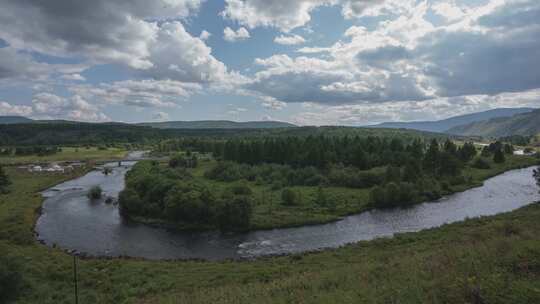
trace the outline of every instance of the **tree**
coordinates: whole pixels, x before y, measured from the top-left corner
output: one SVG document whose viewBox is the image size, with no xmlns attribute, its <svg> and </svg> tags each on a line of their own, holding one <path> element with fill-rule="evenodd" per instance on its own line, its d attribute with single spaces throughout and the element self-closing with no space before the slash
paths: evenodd
<svg viewBox="0 0 540 304">
<path fill-rule="evenodd" d="M 400 182 L 401 178 L 401 168 L 396 166 L 392 166 L 390 165 L 386 168 L 385 177 L 385 181 L 386 183 L 395 182 Z"/>
<path fill-rule="evenodd" d="M 281 196 L 283 205 L 290 206 L 298 205 L 299 203 L 299 199 L 297 193 L 293 190 L 289 188 L 287 188 L 283 190 Z"/>
<path fill-rule="evenodd" d="M 175 154 L 169 161 L 169 167 L 173 168 L 182 167 L 186 167 L 186 161 L 182 154 Z"/>
<path fill-rule="evenodd" d="M 461 172 L 461 166 L 462 166 L 459 160 L 453 155 L 448 152 L 445 151 L 440 154 L 440 163 L 439 174 L 442 176 L 456 176 L 460 174 Z"/>
<path fill-rule="evenodd" d="M 423 168 L 424 166 L 425 171 L 430 172 L 428 173 L 436 174 L 439 164 L 439 160 L 440 154 L 439 145 L 436 139 L 433 139 L 430 144 L 428 149 L 424 157 Z"/>
<path fill-rule="evenodd" d="M 453 142 L 449 139 L 447 139 L 444 144 L 444 151 L 451 154 L 452 155 L 457 155 L 458 149 L 455 143 Z"/>
<path fill-rule="evenodd" d="M 112 168 L 108 167 L 104 167 L 102 171 L 103 174 L 107 176 L 108 175 L 113 172 Z"/>
<path fill-rule="evenodd" d="M 11 182 L 8 176 L 5 172 L 2 166 L 0 166 L 0 193 L 5 193 L 8 191 L 8 187 L 11 183 Z"/>
<path fill-rule="evenodd" d="M 477 157 L 479 158 L 476 158 L 472 165 L 473 168 L 482 169 L 490 169 L 491 167 L 489 163 L 481 157 Z"/>
<path fill-rule="evenodd" d="M 421 178 L 422 176 L 422 169 L 419 161 L 417 160 L 410 160 L 405 166 L 403 172 L 403 177 L 402 179 L 407 182 L 414 182 Z"/>
<path fill-rule="evenodd" d="M 512 155 L 514 153 L 514 149 L 513 145 L 509 144 L 505 144 L 504 147 L 504 153 L 507 154 Z"/>
<path fill-rule="evenodd" d="M 218 220 L 219 226 L 221 230 L 244 230 L 249 228 L 251 220 L 252 214 L 252 206 L 251 197 L 244 195 L 235 195 L 234 197 L 226 199 L 226 203 L 225 201 L 218 210 Z"/>
<path fill-rule="evenodd" d="M 472 142 L 466 142 L 461 148 L 459 151 L 459 156 L 462 161 L 466 163 L 473 159 L 477 154 L 477 152 L 476 148 Z"/>
<path fill-rule="evenodd" d="M 322 187 L 318 187 L 315 199 L 315 204 L 321 207 L 326 207 L 328 204 L 329 203 L 328 198 L 323 188 Z"/>
<path fill-rule="evenodd" d="M 371 190 L 370 195 L 370 200 L 375 207 L 384 207 L 386 202 L 385 193 L 385 189 L 380 186 L 376 186 Z"/>
<path fill-rule="evenodd" d="M 506 161 L 506 157 L 502 149 L 497 149 L 494 154 L 493 161 L 496 163 L 504 163 Z"/>
<path fill-rule="evenodd" d="M 89 191 L 88 190 L 87 197 L 92 200 L 97 200 L 101 198 L 102 196 L 103 191 L 102 191 L 101 187 L 97 186 L 93 186 Z"/>
</svg>

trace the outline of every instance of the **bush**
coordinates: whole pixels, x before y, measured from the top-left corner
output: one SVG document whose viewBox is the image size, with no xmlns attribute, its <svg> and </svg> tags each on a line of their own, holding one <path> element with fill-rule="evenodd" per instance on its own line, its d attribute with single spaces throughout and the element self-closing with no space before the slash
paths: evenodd
<svg viewBox="0 0 540 304">
<path fill-rule="evenodd" d="M 249 196 L 242 195 L 242 196 L 237 195 L 230 198 L 225 198 L 220 206 L 217 211 L 217 215 L 219 226 L 221 230 L 245 230 L 249 228 L 251 220 L 252 214 L 252 202 Z"/>
<path fill-rule="evenodd" d="M 481 157 L 478 158 L 477 157 L 471 166 L 474 168 L 479 169 L 489 169 L 491 168 L 490 164 L 486 160 Z"/>
<path fill-rule="evenodd" d="M 11 181 L 9 179 L 9 178 L 3 169 L 2 165 L 1 167 L 0 165 L 0 194 L 8 192 L 8 187 L 11 183 Z"/>
<path fill-rule="evenodd" d="M 503 163 L 507 160 L 506 159 L 504 152 L 500 149 L 497 149 L 494 154 L 493 161 L 496 163 Z"/>
<path fill-rule="evenodd" d="M 88 190 L 87 197 L 92 200 L 96 200 L 101 199 L 103 192 L 101 188 L 102 187 L 97 186 L 93 186 L 89 191 Z"/>
<path fill-rule="evenodd" d="M 314 202 L 317 205 L 321 207 L 325 207 L 328 206 L 329 202 L 329 200 L 326 194 L 326 193 L 322 187 L 318 187 L 317 190 Z"/>
<path fill-rule="evenodd" d="M 245 184 L 248 182 L 239 182 L 229 188 L 231 192 L 235 195 L 252 195 L 253 192 L 252 191 L 250 187 Z"/>
<path fill-rule="evenodd" d="M 282 204 L 286 206 L 292 206 L 299 205 L 299 198 L 296 192 L 293 190 L 289 188 L 287 188 L 282 191 L 281 196 L 282 200 Z"/>
<path fill-rule="evenodd" d="M 141 199 L 136 191 L 130 188 L 127 188 L 121 192 L 120 192 L 118 200 L 120 211 L 123 216 L 136 215 L 141 214 L 144 206 Z"/>
<path fill-rule="evenodd" d="M 406 206 L 415 201 L 418 197 L 418 193 L 417 186 L 411 183 L 398 183 L 390 182 L 383 187 L 379 186 L 374 187 L 370 193 L 371 202 L 375 207 L 380 208 L 387 208 L 401 206 Z"/>
</svg>

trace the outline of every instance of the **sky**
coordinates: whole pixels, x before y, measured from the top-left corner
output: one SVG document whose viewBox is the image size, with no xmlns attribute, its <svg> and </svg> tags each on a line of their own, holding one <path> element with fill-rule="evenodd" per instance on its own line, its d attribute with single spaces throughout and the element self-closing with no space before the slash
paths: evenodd
<svg viewBox="0 0 540 304">
<path fill-rule="evenodd" d="M 63 119 L 94 122 L 115 121 L 127 122 L 218 119 L 241 121 L 279 120 L 302 125 L 368 125 L 386 121 L 432 120 L 503 107 L 540 107 L 540 0 L 178 0 L 0 0 L 0 115 L 18 115 L 39 119 Z"/>
</svg>

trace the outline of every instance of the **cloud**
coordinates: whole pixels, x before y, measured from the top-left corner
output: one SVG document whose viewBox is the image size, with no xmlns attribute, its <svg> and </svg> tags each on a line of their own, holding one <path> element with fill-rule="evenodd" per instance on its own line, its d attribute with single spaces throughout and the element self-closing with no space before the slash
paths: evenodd
<svg viewBox="0 0 540 304">
<path fill-rule="evenodd" d="M 326 0 L 301 1 L 269 0 L 225 0 L 226 6 L 221 15 L 225 18 L 236 21 L 250 28 L 254 28 L 260 26 L 270 26 L 279 28 L 283 31 L 287 32 L 297 27 L 305 25 L 311 18 L 310 14 L 312 10 L 321 5 L 328 3 Z"/>
<path fill-rule="evenodd" d="M 263 96 L 262 98 L 261 96 L 262 102 L 262 106 L 265 108 L 275 110 L 281 110 L 285 108 L 287 104 L 272 97 L 267 96 Z"/>
<path fill-rule="evenodd" d="M 187 83 L 170 80 L 127 80 L 106 84 L 101 84 L 97 86 L 85 85 L 75 86 L 71 88 L 72 92 L 89 100 L 106 104 L 132 106 L 140 108 L 157 107 L 178 107 L 178 103 L 184 101 L 190 96 L 202 88 L 200 84 L 192 83 Z"/>
<path fill-rule="evenodd" d="M 444 119 L 449 117 L 484 111 L 497 108 L 512 107 L 538 107 L 540 103 L 540 89 L 517 93 L 505 93 L 493 96 L 487 95 L 475 95 L 445 98 L 440 98 L 421 101 L 406 101 L 378 104 L 368 103 L 353 105 L 331 106 L 316 104 L 309 104 L 305 106 L 305 110 L 291 117 L 293 122 L 302 125 L 341 125 L 362 126 L 391 121 L 402 121 L 435 120 Z"/>
<path fill-rule="evenodd" d="M 77 81 L 83 81 L 87 80 L 81 75 L 76 73 L 74 74 L 66 74 L 61 77 L 66 80 Z"/>
<path fill-rule="evenodd" d="M 484 5 L 469 9 L 470 13 L 459 18 L 439 25 L 432 24 L 427 17 L 432 7 L 427 1 L 421 1 L 410 7 L 410 1 L 380 3 L 385 6 L 379 13 L 398 5 L 396 11 L 407 11 L 381 22 L 373 29 L 360 26 L 351 26 L 344 34 L 344 38 L 329 47 L 313 47 L 300 49 L 301 56 L 277 55 L 255 61 L 261 68 L 245 88 L 287 103 L 311 102 L 329 105 L 334 105 L 431 100 L 437 98 L 477 95 L 495 95 L 507 92 L 518 92 L 540 88 L 540 69 L 530 68 L 540 61 L 540 40 L 532 38 L 540 36 L 540 3 L 531 0 L 509 3 L 493 0 Z"/>
<path fill-rule="evenodd" d="M 208 40 L 211 37 L 211 33 L 207 32 L 209 31 L 203 30 L 200 35 L 199 38 L 204 41 Z"/>
<path fill-rule="evenodd" d="M 152 67 L 138 72 L 145 77 L 160 80 L 173 80 L 185 82 L 207 83 L 216 82 L 227 82 L 234 81 L 237 77 L 229 72 L 224 64 L 211 55 L 212 49 L 206 45 L 204 41 L 197 37 L 191 36 L 180 22 L 173 21 L 162 24 L 155 37 L 155 44 L 151 47 L 149 57 L 152 63 Z"/>
<path fill-rule="evenodd" d="M 81 96 L 75 95 L 69 98 L 66 98 L 49 93 L 41 93 L 34 95 L 32 99 L 31 116 L 40 119 L 66 119 L 79 121 L 98 122 L 110 120 L 105 114 L 101 112 L 99 108 L 83 99 Z"/>
<path fill-rule="evenodd" d="M 18 51 L 11 47 L 0 48 L 0 81 L 18 81 L 22 82 L 27 81 L 46 81 L 52 75 L 76 74 L 81 72 L 88 67 L 85 65 L 79 65 L 75 64 L 71 65 L 67 64 L 50 64 L 38 62 L 30 55 L 26 53 Z"/>
<path fill-rule="evenodd" d="M 342 8 L 342 14 L 347 18 L 358 18 L 366 15 L 375 16 L 392 11 L 399 13 L 398 9 L 403 10 L 411 6 L 411 0 L 297 0 L 293 1 L 287 0 L 225 0 L 226 5 L 224 10 L 221 14 L 223 17 L 237 22 L 250 28 L 254 28 L 260 26 L 277 28 L 284 32 L 288 32 L 296 28 L 307 25 L 311 20 L 311 15 L 314 10 L 320 7 L 325 6 L 340 5 Z"/>
<path fill-rule="evenodd" d="M 130 68 L 132 73 L 140 78 L 149 78 L 158 80 L 167 79 L 188 82 L 207 83 L 224 81 L 229 82 L 238 78 L 238 74 L 230 72 L 224 64 L 211 55 L 212 51 L 203 41 L 209 37 L 209 33 L 204 30 L 201 37 L 194 37 L 186 31 L 180 20 L 198 9 L 202 0 L 160 0 L 156 1 L 128 0 L 111 1 L 99 0 L 90 2 L 81 0 L 35 1 L 21 1 L 9 0 L 3 4 L 0 13 L 0 38 L 6 41 L 12 50 L 32 51 L 63 58 L 79 58 L 92 64 L 109 63 L 125 65 Z M 21 67 L 46 70 L 46 66 L 40 67 L 38 63 L 30 66 L 28 62 L 20 62 L 17 71 L 26 71 Z M 0 75 L 4 77 L 11 76 L 11 69 L 1 68 Z M 244 31 L 238 30 L 239 38 L 243 38 Z"/>
<path fill-rule="evenodd" d="M 282 35 L 279 36 L 274 39 L 274 41 L 275 43 L 285 45 L 296 45 L 305 43 L 305 39 L 301 36 L 297 35 L 290 35 L 288 36 Z"/>
<path fill-rule="evenodd" d="M 229 42 L 233 42 L 243 40 L 250 38 L 250 34 L 249 33 L 244 27 L 240 27 L 237 31 L 235 31 L 229 27 L 224 28 L 224 40 L 225 40 Z"/>
<path fill-rule="evenodd" d="M 232 109 L 228 111 L 227 110 L 227 114 L 235 116 L 236 115 L 238 115 L 244 112 L 247 112 L 247 109 L 239 107 Z"/>
<path fill-rule="evenodd" d="M 102 0 L 90 1 L 80 0 L 28 1 L 8 0 L 3 2 L 0 12 L 0 37 L 16 49 L 26 49 L 56 56 L 83 56 L 99 62 L 117 62 L 126 64 L 134 68 L 143 69 L 151 67 L 153 63 L 149 60 L 150 48 L 154 43 L 155 34 L 159 27 L 157 23 L 149 20 L 168 20 L 172 18 L 184 18 L 199 7 L 201 0 L 160 0 L 156 1 L 134 0 L 122 0 L 114 1 Z"/>
<path fill-rule="evenodd" d="M 22 105 L 12 105 L 4 101 L 0 101 L 0 115 L 5 116 L 27 116 L 31 114 L 32 112 L 32 108 L 28 106 Z"/>
<path fill-rule="evenodd" d="M 153 114 L 152 119 L 156 121 L 167 121 L 171 118 L 169 118 L 169 114 L 164 112 L 157 112 Z"/>
</svg>

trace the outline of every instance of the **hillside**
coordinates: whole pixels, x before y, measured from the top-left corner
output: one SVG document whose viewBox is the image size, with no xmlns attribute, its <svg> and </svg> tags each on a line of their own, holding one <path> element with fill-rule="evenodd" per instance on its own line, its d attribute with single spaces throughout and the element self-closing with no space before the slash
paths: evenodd
<svg viewBox="0 0 540 304">
<path fill-rule="evenodd" d="M 452 128 L 463 125 L 467 125 L 472 123 L 489 120 L 494 118 L 509 117 L 519 114 L 526 113 L 533 111 L 535 109 L 529 108 L 501 108 L 492 110 L 465 115 L 458 116 L 438 121 L 427 121 L 405 122 L 388 122 L 373 126 L 371 127 L 380 128 L 396 128 L 411 129 L 434 132 L 445 132 Z"/>
<path fill-rule="evenodd" d="M 144 123 L 140 123 L 139 125 L 162 129 L 262 129 L 285 128 L 297 127 L 294 125 L 286 122 L 270 121 L 261 121 L 239 122 L 220 120 L 203 120 L 199 121 L 172 121 L 166 122 Z"/>
<path fill-rule="evenodd" d="M 466 125 L 455 127 L 449 130 L 448 133 L 469 136 L 474 135 L 488 137 L 498 137 L 514 135 L 522 135 L 526 136 L 540 134 L 540 110 L 536 110 L 529 113 L 518 114 L 511 117 L 491 119 L 487 121 L 473 123 Z"/>
<path fill-rule="evenodd" d="M 0 116 L 0 124 L 12 124 L 25 123 L 29 123 L 33 122 L 33 120 L 25 117 L 19 116 Z"/>
</svg>

